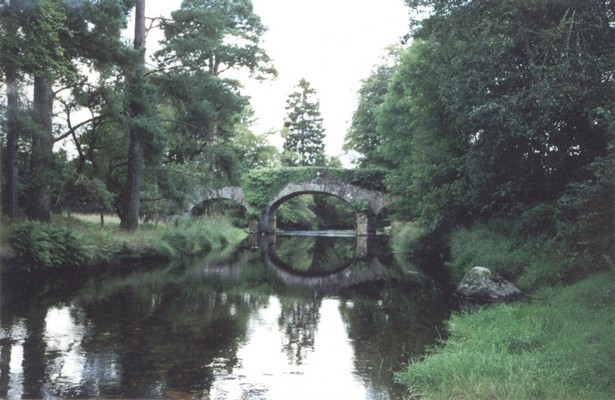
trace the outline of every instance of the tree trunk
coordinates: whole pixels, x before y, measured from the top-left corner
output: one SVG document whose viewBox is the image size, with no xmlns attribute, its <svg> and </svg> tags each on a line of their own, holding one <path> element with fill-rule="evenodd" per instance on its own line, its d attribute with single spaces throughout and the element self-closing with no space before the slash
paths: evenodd
<svg viewBox="0 0 615 400">
<path fill-rule="evenodd" d="M 52 125 L 54 97 L 51 80 L 47 78 L 35 77 L 34 82 L 33 122 L 35 123 L 35 128 L 33 133 L 31 153 L 31 178 L 30 191 L 27 206 L 27 218 L 48 222 L 51 218 L 51 204 L 50 181 L 53 153 L 53 134 Z"/>
<path fill-rule="evenodd" d="M 133 123 L 130 133 L 126 187 L 120 218 L 121 218 L 120 227 L 122 230 L 133 231 L 138 228 L 139 220 L 140 194 L 141 182 L 143 166 L 143 149 L 141 145 L 138 129 L 135 128 Z M 134 45 L 135 49 L 142 50 L 135 73 L 131 78 L 136 81 L 131 84 L 142 84 L 142 77 L 144 70 L 145 18 L 145 0 L 140 0 L 135 7 L 135 32 Z M 133 118 L 138 118 L 143 111 L 138 105 L 140 99 L 130 99 L 130 109 Z"/>
<path fill-rule="evenodd" d="M 6 132 L 7 142 L 6 165 L 6 176 L 4 197 L 0 192 L 0 204 L 4 199 L 5 201 L 0 210 L 4 210 L 5 214 L 11 218 L 18 217 L 18 150 L 19 130 L 17 118 L 19 110 L 19 86 L 17 78 L 17 70 L 14 62 L 9 61 L 4 65 L 5 73 L 7 105 L 6 114 Z M 5 22 L 5 33 L 8 40 L 16 39 L 18 27 L 14 19 L 9 17 Z M 14 46 L 7 46 L 3 51 L 9 53 L 14 58 L 19 50 Z M 9 13 L 14 5 L 14 0 L 9 3 Z M 0 160 L 0 169 L 3 164 Z"/>
<path fill-rule="evenodd" d="M 19 107 L 19 87 L 14 70 L 6 70 L 6 93 L 7 99 L 6 122 L 7 137 L 6 170 L 5 202 L 4 206 L 5 214 L 12 219 L 18 216 L 18 178 L 19 174 L 18 167 L 18 144 L 19 136 L 17 118 Z"/>
<path fill-rule="evenodd" d="M 141 180 L 143 165 L 143 153 L 137 133 L 131 130 L 130 138 L 127 173 L 126 188 L 121 217 L 120 228 L 127 231 L 133 231 L 137 229 L 139 221 L 140 194 Z"/>
</svg>

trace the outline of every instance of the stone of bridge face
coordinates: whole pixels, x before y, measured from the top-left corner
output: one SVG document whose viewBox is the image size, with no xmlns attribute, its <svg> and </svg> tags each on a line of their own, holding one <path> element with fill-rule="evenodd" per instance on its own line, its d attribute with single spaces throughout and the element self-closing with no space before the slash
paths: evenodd
<svg viewBox="0 0 615 400">
<path fill-rule="evenodd" d="M 275 218 L 273 210 L 281 203 L 287 199 L 298 195 L 320 193 L 335 196 L 355 206 L 355 201 L 365 200 L 369 206 L 369 212 L 357 211 L 357 235 L 372 235 L 375 231 L 374 216 L 389 203 L 388 197 L 383 193 L 364 189 L 353 185 L 340 182 L 323 177 L 319 177 L 309 181 L 287 184 L 280 192 L 269 201 L 261 213 L 261 217 L 255 229 L 251 226 L 250 230 L 256 229 L 255 233 L 275 233 Z M 250 208 L 241 187 L 225 187 L 217 190 L 207 190 L 201 201 L 217 199 L 227 199 L 236 201 L 246 208 Z"/>
</svg>

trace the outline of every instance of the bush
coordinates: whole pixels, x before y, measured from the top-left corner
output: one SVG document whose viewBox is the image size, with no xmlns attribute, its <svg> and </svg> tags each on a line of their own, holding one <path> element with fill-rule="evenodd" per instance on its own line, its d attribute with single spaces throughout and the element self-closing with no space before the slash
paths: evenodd
<svg viewBox="0 0 615 400">
<path fill-rule="evenodd" d="M 394 253 L 414 253 L 420 244 L 421 240 L 425 233 L 424 230 L 413 223 L 408 223 L 394 222 L 391 227 L 392 239 L 391 247 Z"/>
<path fill-rule="evenodd" d="M 9 241 L 29 269 L 44 267 L 49 268 L 87 264 L 90 260 L 91 249 L 92 245 L 88 243 L 82 235 L 59 225 L 30 221 L 26 221 L 14 225 Z"/>
</svg>

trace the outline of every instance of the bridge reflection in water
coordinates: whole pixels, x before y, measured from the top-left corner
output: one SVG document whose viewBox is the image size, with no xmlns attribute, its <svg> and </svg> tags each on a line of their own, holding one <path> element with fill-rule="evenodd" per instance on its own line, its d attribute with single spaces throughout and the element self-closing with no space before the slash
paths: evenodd
<svg viewBox="0 0 615 400">
<path fill-rule="evenodd" d="M 383 263 L 378 255 L 379 244 L 376 237 L 348 237 L 253 235 L 250 239 L 250 247 L 258 250 L 264 263 L 286 285 L 302 287 L 321 294 L 365 283 L 385 280 L 393 270 Z M 202 264 L 191 272 L 196 275 L 207 276 L 215 275 L 223 278 L 240 279 L 243 269 L 251 262 L 251 258 L 245 254 L 233 262 L 226 261 L 223 266 L 212 263 Z"/>
<path fill-rule="evenodd" d="M 325 292 L 369 282 L 379 281 L 386 278 L 389 270 L 376 255 L 374 243 L 376 238 L 361 236 L 344 237 L 316 236 L 289 236 L 265 235 L 250 239 L 258 242 L 258 248 L 265 264 L 274 271 L 278 278 L 288 285 L 304 287 L 316 292 Z"/>
</svg>

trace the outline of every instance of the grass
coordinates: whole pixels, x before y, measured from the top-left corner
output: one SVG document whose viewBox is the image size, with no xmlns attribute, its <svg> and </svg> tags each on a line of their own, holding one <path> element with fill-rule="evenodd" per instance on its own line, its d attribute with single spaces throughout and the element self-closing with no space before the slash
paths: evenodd
<svg viewBox="0 0 615 400">
<path fill-rule="evenodd" d="M 514 279 L 530 261 L 532 255 L 519 246 L 515 239 L 484 225 L 478 225 L 471 228 L 462 228 L 453 232 L 451 236 L 451 248 L 452 260 L 449 264 L 456 280 L 461 280 L 467 271 L 475 266 L 484 266 L 502 275 L 507 279 Z"/>
<path fill-rule="evenodd" d="M 511 281 L 527 295 L 523 302 L 497 305 L 454 314 L 450 319 L 447 339 L 428 351 L 427 355 L 410 363 L 406 370 L 398 374 L 399 380 L 407 386 L 409 398 L 447 399 L 615 399 L 615 332 L 615 264 L 612 260 L 612 246 L 580 247 L 576 236 L 563 233 L 549 234 L 532 233 L 516 220 L 493 220 L 454 230 L 448 239 L 451 259 L 446 264 L 454 284 L 460 282 L 465 273 L 475 266 L 484 266 Z M 410 227 L 403 227 L 393 233 L 401 236 L 396 239 L 401 249 L 412 249 L 421 233 Z M 581 222 L 563 228 L 584 228 Z M 606 229 L 604 243 L 612 243 L 608 237 L 610 230 Z"/>
<path fill-rule="evenodd" d="M 494 306 L 469 314 L 455 314 L 450 321 L 450 335 L 444 346 L 435 347 L 426 358 L 409 365 L 407 370 L 397 377 L 408 386 L 412 396 L 429 399 L 615 399 L 615 305 L 615 273 L 604 272 L 567 287 L 540 289 L 530 303 Z"/>
<path fill-rule="evenodd" d="M 119 229 L 119 219 L 114 217 L 106 217 L 104 227 L 100 226 L 99 216 L 73 214 L 69 216 L 55 216 L 51 225 L 30 221 L 14 223 L 10 228 L 8 240 L 29 269 L 56 268 L 71 265 L 79 267 L 115 263 L 124 260 L 140 260 L 147 259 L 170 260 L 188 256 L 197 255 L 232 244 L 237 244 L 247 236 L 246 232 L 234 226 L 224 217 L 191 219 L 164 224 L 141 223 L 138 231 L 133 233 L 124 232 Z"/>
<path fill-rule="evenodd" d="M 513 283 L 525 292 L 530 292 L 545 286 L 571 283 L 597 272 L 609 270 L 608 254 L 588 256 L 571 254 L 565 242 L 560 242 L 543 236 L 527 237 L 515 233 L 510 227 L 514 222 L 499 220 L 488 223 L 475 225 L 469 228 L 458 228 L 450 236 L 451 260 L 446 264 L 450 269 L 454 282 L 459 282 L 467 272 L 475 266 L 482 266 L 490 269 Z"/>
</svg>

